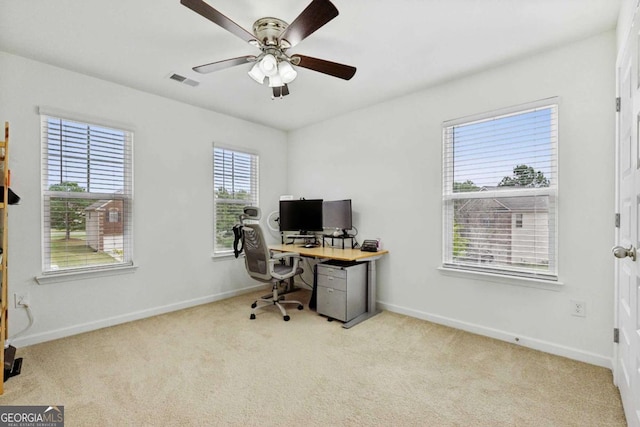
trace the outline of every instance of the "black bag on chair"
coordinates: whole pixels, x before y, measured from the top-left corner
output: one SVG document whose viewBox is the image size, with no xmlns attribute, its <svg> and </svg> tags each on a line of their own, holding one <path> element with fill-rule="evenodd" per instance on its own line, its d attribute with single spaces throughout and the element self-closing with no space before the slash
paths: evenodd
<svg viewBox="0 0 640 427">
<path fill-rule="evenodd" d="M 240 254 L 243 250 L 244 244 L 242 240 L 242 225 L 240 224 L 236 224 L 233 228 L 234 237 L 234 241 L 233 245 L 235 258 L 238 258 Z"/>
</svg>

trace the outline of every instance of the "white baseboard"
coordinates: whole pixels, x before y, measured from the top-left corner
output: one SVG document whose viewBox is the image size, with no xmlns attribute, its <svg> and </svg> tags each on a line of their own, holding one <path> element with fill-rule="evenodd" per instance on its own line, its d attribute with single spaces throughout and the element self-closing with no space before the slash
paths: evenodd
<svg viewBox="0 0 640 427">
<path fill-rule="evenodd" d="M 548 353 L 610 369 L 613 367 L 613 359 L 609 357 L 565 346 L 555 343 L 541 340 L 520 335 L 515 333 L 491 328 L 454 319 L 415 310 L 378 301 L 378 308 L 420 319 L 476 334 L 492 338 Z"/>
<path fill-rule="evenodd" d="M 524 336 L 511 332 L 486 327 L 458 320 L 411 309 L 379 301 L 378 308 L 443 325 L 537 350 L 606 368 L 612 369 L 613 362 L 611 357 L 588 352 L 550 342 Z M 264 284 L 257 284 L 253 286 L 180 302 L 121 315 L 37 334 L 21 336 L 10 342 L 17 347 L 23 347 L 95 330 L 183 309 L 213 302 L 248 293 L 263 288 Z"/>
<path fill-rule="evenodd" d="M 31 335 L 27 335 L 15 338 L 15 340 L 11 340 L 11 344 L 17 347 L 23 347 L 78 334 L 133 321 L 192 307 L 217 301 L 240 295 L 264 288 L 264 284 L 257 284 L 257 285 L 194 299 L 134 312 L 73 326 Z"/>
</svg>

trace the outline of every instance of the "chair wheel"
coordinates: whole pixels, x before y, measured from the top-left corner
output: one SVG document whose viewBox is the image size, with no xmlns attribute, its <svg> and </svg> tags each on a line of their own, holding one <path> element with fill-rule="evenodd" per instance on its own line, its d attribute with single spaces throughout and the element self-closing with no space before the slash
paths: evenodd
<svg viewBox="0 0 640 427">
<path fill-rule="evenodd" d="M 253 320 L 256 318 L 255 314 L 252 313 L 250 316 L 250 319 Z"/>
<path fill-rule="evenodd" d="M 251 306 L 252 309 L 255 309 L 257 306 L 257 302 L 254 302 Z"/>
<path fill-rule="evenodd" d="M 298 305 L 297 309 L 299 310 L 303 310 L 303 308 L 304 308 L 302 304 Z"/>
<path fill-rule="evenodd" d="M 283 317 L 284 321 L 288 321 L 290 320 L 290 316 L 288 315 L 286 315 Z"/>
</svg>

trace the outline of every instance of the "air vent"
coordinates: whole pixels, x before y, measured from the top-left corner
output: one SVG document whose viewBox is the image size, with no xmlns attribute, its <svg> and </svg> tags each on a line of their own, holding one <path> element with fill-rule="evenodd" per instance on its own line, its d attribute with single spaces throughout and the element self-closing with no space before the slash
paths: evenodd
<svg viewBox="0 0 640 427">
<path fill-rule="evenodd" d="M 198 86 L 200 83 L 197 81 L 190 79 L 178 74 L 174 73 L 169 76 L 170 80 L 171 79 L 184 84 L 194 87 Z"/>
<path fill-rule="evenodd" d="M 186 77 L 173 73 L 170 77 L 170 79 L 175 80 L 179 82 L 182 82 L 186 80 Z"/>
</svg>

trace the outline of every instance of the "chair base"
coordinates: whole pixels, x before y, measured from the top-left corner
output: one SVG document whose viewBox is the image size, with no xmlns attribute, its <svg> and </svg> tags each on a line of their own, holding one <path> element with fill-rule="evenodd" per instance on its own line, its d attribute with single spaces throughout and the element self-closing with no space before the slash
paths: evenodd
<svg viewBox="0 0 640 427">
<path fill-rule="evenodd" d="M 274 305 L 277 306 L 281 313 L 284 321 L 289 321 L 290 317 L 283 306 L 283 304 L 296 304 L 298 310 L 302 310 L 304 308 L 302 303 L 300 301 L 292 300 L 285 300 L 283 295 L 278 294 L 278 283 L 274 283 L 272 289 L 272 295 L 266 295 L 253 302 L 251 306 L 252 310 L 251 312 L 250 319 L 253 320 L 256 318 L 256 310 L 270 306 Z M 264 303 L 260 305 L 257 303 Z"/>
</svg>

